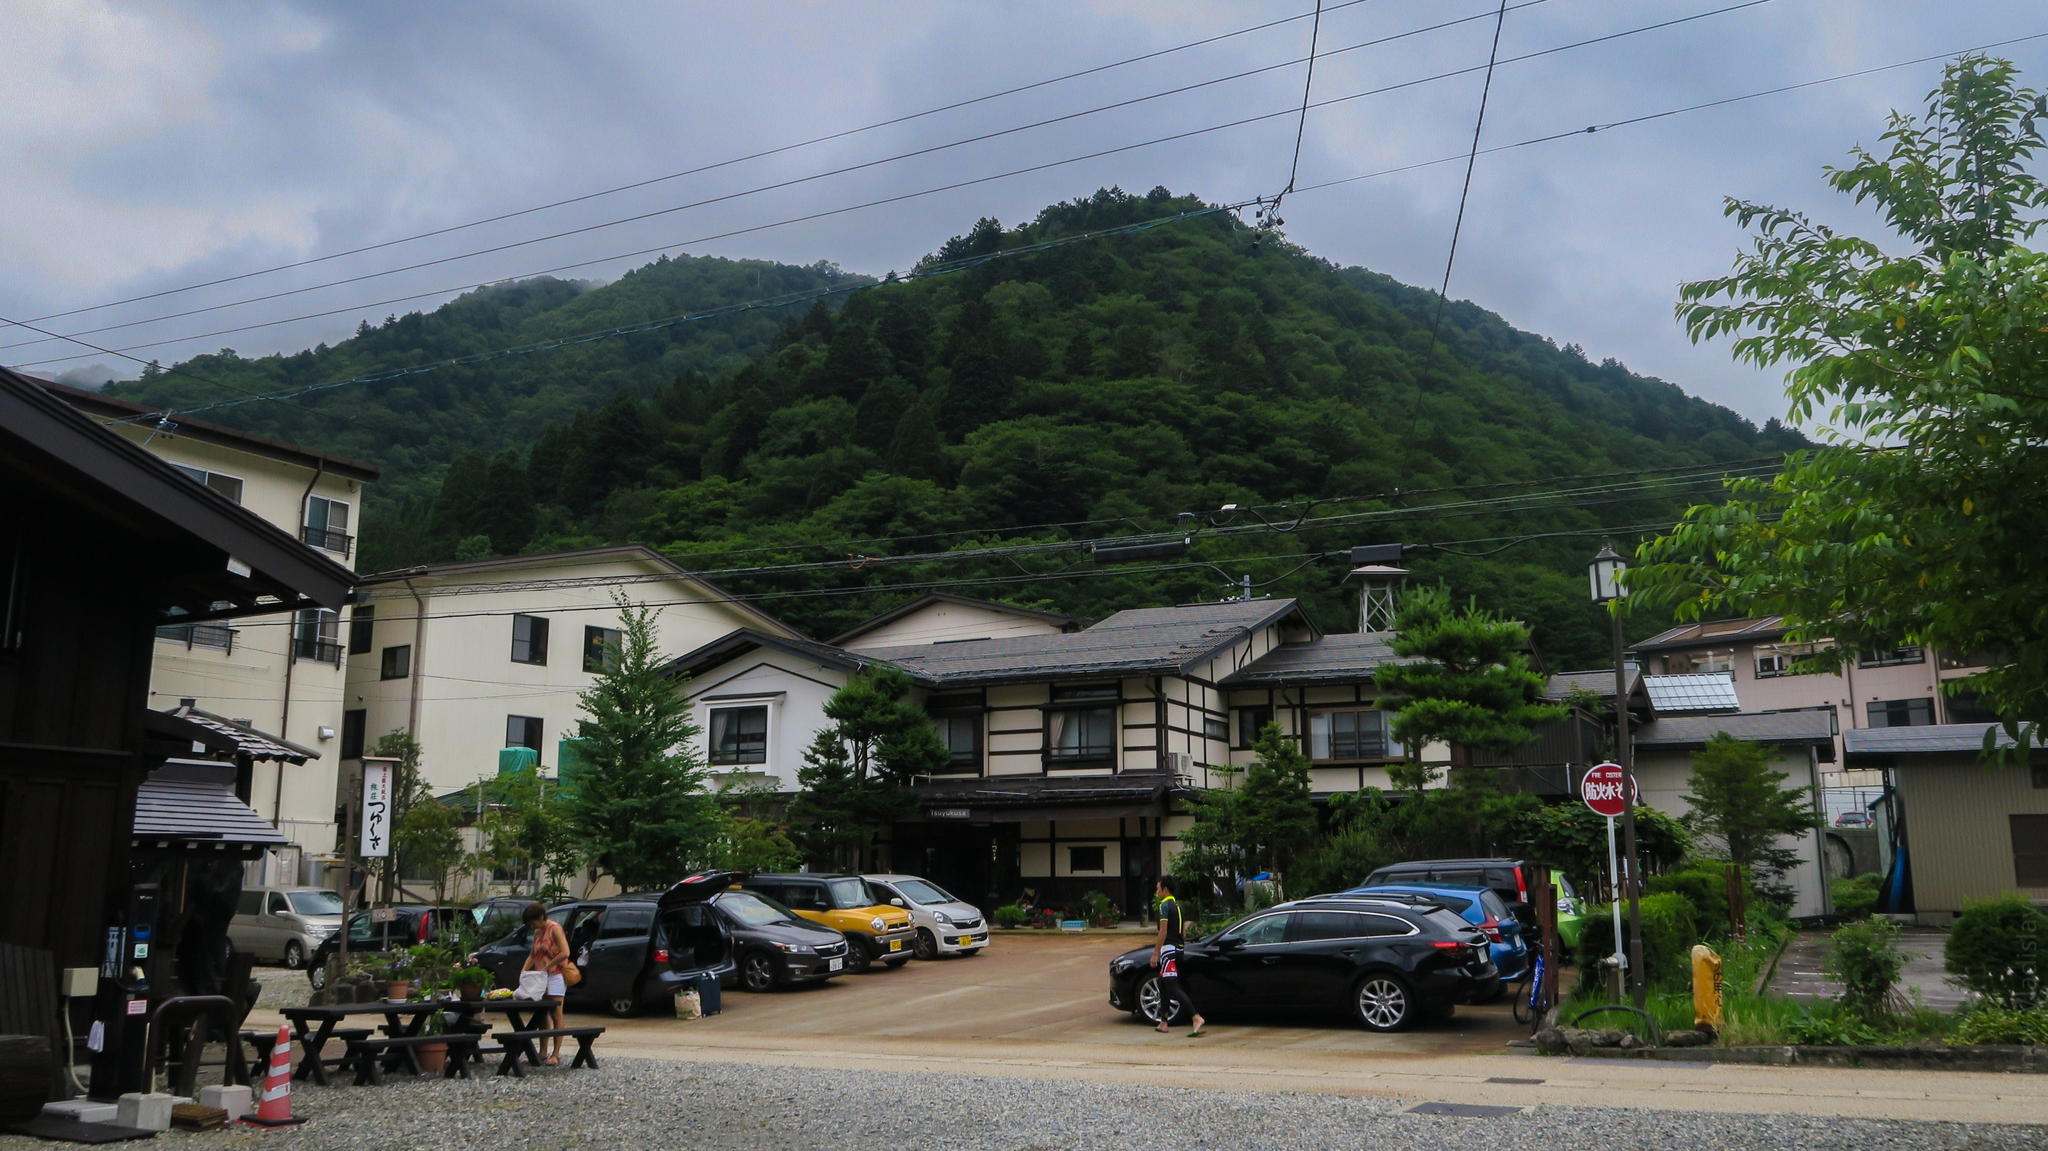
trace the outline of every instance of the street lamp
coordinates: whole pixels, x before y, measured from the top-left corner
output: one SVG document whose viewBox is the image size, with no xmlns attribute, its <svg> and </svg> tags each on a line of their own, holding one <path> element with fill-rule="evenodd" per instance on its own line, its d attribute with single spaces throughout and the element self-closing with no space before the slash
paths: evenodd
<svg viewBox="0 0 2048 1151">
<path fill-rule="evenodd" d="M 1592 602 L 1606 606 L 1611 616 L 1615 678 L 1616 759 L 1623 772 L 1625 879 L 1623 886 L 1628 901 L 1627 982 L 1636 1009 L 1645 1007 L 1646 991 L 1643 969 L 1643 952 L 1638 902 L 1639 874 L 1635 816 L 1636 782 L 1633 775 L 1633 753 L 1629 719 L 1627 670 L 1624 663 L 1624 638 L 1622 624 L 1622 603 L 1628 592 L 1621 579 L 1628 565 L 1608 540 L 1589 564 L 1588 571 Z"/>
</svg>

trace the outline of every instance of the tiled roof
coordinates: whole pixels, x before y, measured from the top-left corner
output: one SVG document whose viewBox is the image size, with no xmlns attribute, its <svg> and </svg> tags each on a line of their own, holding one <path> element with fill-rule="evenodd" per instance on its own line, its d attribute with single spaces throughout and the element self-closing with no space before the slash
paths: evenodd
<svg viewBox="0 0 2048 1151">
<path fill-rule="evenodd" d="M 2001 729 L 1998 723 L 1959 724 L 1850 729 L 1844 732 L 1845 751 L 1851 755 L 1909 753 L 1979 753 L 1983 749 L 1986 732 L 1997 729 L 1997 746 L 2007 748 L 2015 747 L 2015 741 Z"/>
<path fill-rule="evenodd" d="M 133 835 L 136 840 L 197 840 L 244 844 L 286 844 L 287 838 L 234 794 L 231 783 L 208 779 L 203 768 L 181 774 L 175 761 L 140 783 L 137 795 Z"/>
<path fill-rule="evenodd" d="M 1703 745 L 1715 734 L 1726 734 L 1736 739 L 1764 743 L 1820 743 L 1833 741 L 1832 718 L 1828 711 L 1798 711 L 1662 717 L 1637 730 L 1633 742 L 1637 747 L 1669 749 Z"/>
<path fill-rule="evenodd" d="M 938 686 L 1027 680 L 1066 676 L 1177 673 L 1214 655 L 1225 647 L 1297 610 L 1293 599 L 1266 599 L 1126 610 L 1079 632 L 871 649 L 860 653 L 866 658 L 900 667 L 919 681 Z"/>
<path fill-rule="evenodd" d="M 1380 665 L 1401 661 L 1389 644 L 1391 633 L 1349 633 L 1325 635 L 1308 642 L 1281 644 L 1251 664 L 1221 679 L 1223 685 L 1235 687 L 1322 682 L 1353 682 L 1370 677 Z"/>
<path fill-rule="evenodd" d="M 1786 630 L 1781 616 L 1691 623 L 1672 628 L 1631 646 L 1630 651 L 1675 650 L 1702 647 L 1711 647 L 1738 642 L 1750 642 L 1778 639 Z"/>
<path fill-rule="evenodd" d="M 1611 668 L 1558 673 L 1550 675 L 1544 694 L 1546 698 L 1561 699 L 1568 695 L 1573 687 L 1581 687 L 1603 698 L 1611 700 L 1614 694 L 1615 673 Z M 1641 688 L 1643 678 L 1638 669 L 1629 669 L 1629 692 L 1632 697 Z"/>
<path fill-rule="evenodd" d="M 280 761 L 303 765 L 307 760 L 320 758 L 320 753 L 260 731 L 248 725 L 192 707 L 181 706 L 176 709 L 158 713 L 202 730 L 190 733 L 199 741 L 205 743 L 209 752 L 248 756 L 255 761 Z M 157 723 L 169 735 L 174 729 L 174 725 Z"/>
<path fill-rule="evenodd" d="M 1655 710 L 1661 714 L 1692 712 L 1739 711 L 1741 706 L 1737 697 L 1732 677 L 1724 673 L 1645 675 L 1643 682 Z"/>
<path fill-rule="evenodd" d="M 836 644 L 844 644 L 931 605 L 944 603 L 983 609 L 1052 625 L 1063 631 L 1079 630 L 1080 620 L 1070 615 L 1022 607 L 1015 605 L 943 592 L 933 592 L 875 616 L 836 636 L 830 642 Z"/>
</svg>

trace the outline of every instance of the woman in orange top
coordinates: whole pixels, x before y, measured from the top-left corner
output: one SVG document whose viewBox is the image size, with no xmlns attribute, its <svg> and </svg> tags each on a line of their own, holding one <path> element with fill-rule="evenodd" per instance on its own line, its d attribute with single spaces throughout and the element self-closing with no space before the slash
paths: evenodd
<svg viewBox="0 0 2048 1151">
<path fill-rule="evenodd" d="M 552 1010 L 544 1016 L 547 1028 L 558 1029 L 564 1027 L 563 1000 L 567 987 L 561 968 L 570 961 L 570 948 L 563 925 L 547 917 L 543 906 L 537 902 L 528 905 L 521 917 L 533 937 L 532 949 L 521 971 L 540 971 L 548 974 L 546 995 L 553 1003 Z M 557 1066 L 563 1039 L 558 1036 L 548 1040 L 541 1040 L 539 1046 L 547 1050 L 542 1065 Z"/>
</svg>

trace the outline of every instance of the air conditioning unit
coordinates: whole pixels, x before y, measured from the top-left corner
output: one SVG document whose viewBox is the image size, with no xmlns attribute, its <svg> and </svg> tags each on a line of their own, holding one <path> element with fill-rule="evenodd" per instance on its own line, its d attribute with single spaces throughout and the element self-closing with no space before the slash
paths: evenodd
<svg viewBox="0 0 2048 1151">
<path fill-rule="evenodd" d="M 1169 751 L 1167 755 L 1167 765 L 1169 772 L 1178 775 L 1186 775 L 1191 774 L 1193 763 L 1191 754 L 1187 752 Z"/>
</svg>

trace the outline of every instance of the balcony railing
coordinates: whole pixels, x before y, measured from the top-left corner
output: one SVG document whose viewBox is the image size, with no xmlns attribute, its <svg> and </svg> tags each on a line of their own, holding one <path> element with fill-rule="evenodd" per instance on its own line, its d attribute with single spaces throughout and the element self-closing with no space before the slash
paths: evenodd
<svg viewBox="0 0 2048 1151">
<path fill-rule="evenodd" d="M 331 640 L 300 637 L 294 639 L 294 654 L 296 659 L 304 661 L 320 662 L 339 667 L 342 662 L 344 649 L 342 644 Z"/>
<path fill-rule="evenodd" d="M 328 528 L 307 525 L 302 527 L 301 538 L 306 544 L 346 556 L 351 552 L 353 537 L 344 531 Z"/>
<path fill-rule="evenodd" d="M 189 650 L 196 647 L 216 648 L 225 653 L 232 653 L 236 628 L 219 624 L 194 624 L 159 627 L 155 630 L 157 639 L 181 643 Z"/>
</svg>

